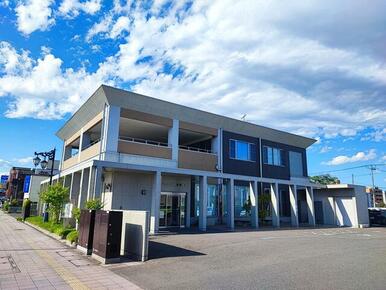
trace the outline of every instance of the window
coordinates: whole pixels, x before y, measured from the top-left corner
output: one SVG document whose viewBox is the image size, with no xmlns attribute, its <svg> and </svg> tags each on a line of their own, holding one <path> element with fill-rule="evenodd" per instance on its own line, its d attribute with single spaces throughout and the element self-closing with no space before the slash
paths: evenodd
<svg viewBox="0 0 386 290">
<path fill-rule="evenodd" d="M 275 148 L 267 146 L 264 146 L 263 149 L 263 158 L 264 164 L 279 166 L 285 166 L 285 164 L 284 153 L 282 149 Z"/>
<path fill-rule="evenodd" d="M 235 218 L 239 218 L 246 217 L 250 216 L 251 212 L 251 202 L 249 196 L 249 187 L 247 186 L 236 186 L 235 184 L 234 188 L 235 194 L 235 205 L 234 203 L 235 211 Z"/>
<path fill-rule="evenodd" d="M 229 157 L 233 159 L 241 160 L 246 161 L 256 161 L 256 148 L 255 144 L 237 140 L 230 140 L 229 147 L 230 147 L 229 152 Z"/>
<path fill-rule="evenodd" d="M 304 175 L 303 170 L 303 160 L 302 155 L 300 152 L 296 152 L 290 151 L 289 154 L 290 168 L 290 172 L 291 176 L 300 177 L 301 177 Z"/>
</svg>

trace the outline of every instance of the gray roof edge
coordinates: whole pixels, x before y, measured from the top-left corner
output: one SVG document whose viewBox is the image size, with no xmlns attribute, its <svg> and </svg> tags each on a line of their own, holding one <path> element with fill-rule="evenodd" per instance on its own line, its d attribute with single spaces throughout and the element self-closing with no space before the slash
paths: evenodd
<svg viewBox="0 0 386 290">
<path fill-rule="evenodd" d="M 57 130 L 58 131 L 54 134 L 58 137 L 63 140 L 65 139 L 64 132 L 64 131 L 68 126 L 70 123 L 74 121 L 76 117 L 81 114 L 82 110 L 84 110 L 87 106 L 99 92 L 102 92 L 106 99 L 106 94 L 104 88 L 104 84 L 100 85 L 84 103 L 76 110 L 61 128 Z"/>
<path fill-rule="evenodd" d="M 260 125 L 255 124 L 250 122 L 238 120 L 230 117 L 225 117 L 218 114 L 182 105 L 152 97 L 140 94 L 122 89 L 103 84 L 102 86 L 104 90 L 108 103 L 114 105 L 114 99 L 110 96 L 109 91 L 110 90 L 116 91 L 127 94 L 131 94 L 149 99 L 150 100 L 166 103 L 172 106 L 179 107 L 183 108 L 187 110 L 199 112 L 202 114 L 206 114 L 217 118 L 228 119 L 238 123 L 240 125 L 244 125 L 248 124 L 249 126 L 253 126 L 260 129 L 272 131 L 285 135 L 290 136 L 301 139 L 306 144 L 305 148 L 309 147 L 318 140 L 311 138 L 302 136 L 288 132 Z M 116 105 L 120 105 L 117 102 Z"/>
</svg>

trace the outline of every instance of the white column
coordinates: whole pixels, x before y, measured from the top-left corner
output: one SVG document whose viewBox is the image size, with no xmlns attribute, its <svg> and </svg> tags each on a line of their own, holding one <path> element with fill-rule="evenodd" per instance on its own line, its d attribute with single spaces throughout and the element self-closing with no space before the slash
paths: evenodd
<svg viewBox="0 0 386 290">
<path fill-rule="evenodd" d="M 231 229 L 233 230 L 234 228 L 234 179 L 229 179 L 226 187 L 227 191 L 226 198 L 227 196 L 227 226 Z"/>
<path fill-rule="evenodd" d="M 298 201 L 297 194 L 297 186 L 295 185 L 289 185 L 289 195 L 290 199 L 291 215 L 291 225 L 295 227 L 297 227 L 299 226 L 298 217 L 298 212 L 297 199 Z"/>
<path fill-rule="evenodd" d="M 275 227 L 280 227 L 280 223 L 279 204 L 279 196 L 278 183 L 274 183 L 273 185 L 271 182 L 270 187 L 271 194 L 272 212 L 272 225 Z"/>
<path fill-rule="evenodd" d="M 160 205 L 161 187 L 162 181 L 161 172 L 157 171 L 154 175 L 153 179 L 152 194 L 151 214 L 150 225 L 150 233 L 153 234 L 157 233 L 159 229 L 159 223 Z"/>
<path fill-rule="evenodd" d="M 221 147 L 222 141 L 222 129 L 218 129 L 217 136 L 213 137 L 211 143 L 212 152 L 216 154 L 217 156 L 217 165 L 219 169 L 221 169 L 220 171 L 222 171 L 222 146 Z"/>
<path fill-rule="evenodd" d="M 200 204 L 199 209 L 199 230 L 204 231 L 206 231 L 207 225 L 207 176 L 200 176 L 199 181 L 200 179 L 199 190 L 199 200 Z"/>
<path fill-rule="evenodd" d="M 103 119 L 104 124 L 103 129 L 102 152 L 112 153 L 117 152 L 118 148 L 119 131 L 120 115 L 120 107 L 114 106 L 106 106 L 105 108 L 104 121 Z"/>
<path fill-rule="evenodd" d="M 91 167 L 93 166 L 89 167 L 88 185 L 87 197 L 87 201 L 93 198 L 94 187 L 95 183 L 94 184 L 95 178 L 95 167 Z"/>
<path fill-rule="evenodd" d="M 81 177 L 79 172 L 73 172 L 72 175 L 70 190 L 70 198 L 71 204 L 72 202 L 74 206 L 77 206 L 78 197 L 79 197 Z"/>
<path fill-rule="evenodd" d="M 173 119 L 173 124 L 172 128 L 169 129 L 168 136 L 168 143 L 172 148 L 172 160 L 177 161 L 178 161 L 179 143 L 179 120 L 175 119 Z"/>
<path fill-rule="evenodd" d="M 314 202 L 313 187 L 306 187 L 306 197 L 308 212 L 308 220 L 310 225 L 315 226 L 315 219 L 314 206 Z"/>
<path fill-rule="evenodd" d="M 191 223 L 190 219 L 191 211 L 191 192 L 189 192 L 186 194 L 185 207 L 185 212 L 186 210 L 185 219 L 185 224 L 186 228 L 190 228 Z"/>
<path fill-rule="evenodd" d="M 78 207 L 82 209 L 84 206 L 85 201 L 87 198 L 88 187 L 89 173 L 89 168 L 84 168 L 86 169 L 82 169 L 81 174 L 80 184 L 80 188 L 78 202 Z"/>
<path fill-rule="evenodd" d="M 101 198 L 102 188 L 102 167 L 95 167 L 95 179 L 94 188 L 93 197 L 94 199 Z"/>
<path fill-rule="evenodd" d="M 258 220 L 258 199 L 257 182 L 255 181 L 251 181 L 250 184 L 250 190 L 249 195 L 250 193 L 251 209 L 251 223 L 252 227 L 257 228 L 259 227 Z"/>
</svg>

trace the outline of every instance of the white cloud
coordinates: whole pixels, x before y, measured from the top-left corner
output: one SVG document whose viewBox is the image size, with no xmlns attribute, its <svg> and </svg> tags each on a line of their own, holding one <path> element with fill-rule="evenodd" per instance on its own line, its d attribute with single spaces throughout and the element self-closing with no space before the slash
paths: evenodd
<svg viewBox="0 0 386 290">
<path fill-rule="evenodd" d="M 78 16 L 80 12 L 83 12 L 87 14 L 94 14 L 100 10 L 101 8 L 101 0 L 96 0 L 82 1 L 84 2 L 77 0 L 63 0 L 59 7 L 59 12 L 63 15 L 67 17 L 74 17 Z"/>
<path fill-rule="evenodd" d="M 372 132 L 368 133 L 360 139 L 363 141 L 368 141 L 368 140 L 377 142 L 381 142 L 386 141 L 386 128 L 377 129 Z"/>
<path fill-rule="evenodd" d="M 326 146 L 328 145 L 324 146 L 320 149 L 320 153 L 325 153 L 329 152 L 332 148 L 331 146 Z"/>
<path fill-rule="evenodd" d="M 375 159 L 377 157 L 375 149 L 370 149 L 367 153 L 365 152 L 359 152 L 351 156 L 342 155 L 335 157 L 331 160 L 327 162 L 326 162 L 322 164 L 331 165 L 339 165 L 356 162 L 363 161 L 367 161 Z"/>
<path fill-rule="evenodd" d="M 15 162 L 22 165 L 27 165 L 34 166 L 32 165 L 33 163 L 33 157 L 26 157 L 22 158 L 18 158 L 14 159 Z"/>
<path fill-rule="evenodd" d="M 0 71 L 6 72 L 5 76 L 0 77 L 0 96 L 14 95 L 15 99 L 9 106 L 8 110 L 4 113 L 8 117 L 13 118 L 30 117 L 44 119 L 58 119 L 63 117 L 66 113 L 75 111 L 81 103 L 103 82 L 109 82 L 103 70 L 97 72 L 93 74 L 87 73 L 83 67 L 78 70 L 68 69 L 62 69 L 62 60 L 54 56 L 46 49 L 43 50 L 42 57 L 36 60 L 31 59 L 25 52 L 19 53 L 7 43 L 0 43 Z M 3 57 L 8 55 L 12 55 L 12 64 L 10 64 L 10 58 Z M 24 59 L 28 65 L 21 64 Z"/>
<path fill-rule="evenodd" d="M 24 34 L 28 35 L 37 30 L 47 30 L 55 21 L 52 16 L 52 10 L 50 6 L 53 4 L 53 0 L 26 0 L 20 1 L 15 9 L 17 18 L 17 26 L 18 30 Z"/>
<path fill-rule="evenodd" d="M 92 25 L 85 37 L 93 48 L 99 48 L 98 37 L 119 39 L 119 51 L 103 60 L 96 71 L 62 69 L 62 60 L 49 53 L 37 60 L 27 57 L 31 64 L 24 68 L 22 58 L 23 52 L 19 51 L 15 61 L 3 61 L 9 68 L 0 79 L 0 95 L 12 97 L 14 101 L 6 114 L 11 117 L 33 116 L 40 118 L 58 118 L 78 107 L 100 82 L 112 80 L 127 88 L 156 97 L 237 118 L 246 113 L 252 122 L 301 134 L 331 138 L 339 136 L 353 136 L 367 127 L 379 127 L 386 122 L 386 105 L 383 98 L 386 84 L 386 72 L 382 54 L 377 54 L 375 47 L 384 39 L 382 34 L 372 34 L 373 28 L 371 23 L 380 23 L 385 18 L 382 12 L 385 5 L 377 2 L 376 8 L 366 9 L 360 4 L 343 1 L 305 1 L 287 3 L 282 1 L 195 1 L 189 10 L 184 8 L 187 1 L 174 1 L 168 11 L 163 11 L 164 1 L 155 1 L 149 10 L 145 11 L 139 2 L 128 1 L 125 5 L 115 0 L 113 8 Z M 62 13 L 70 14 L 81 9 L 71 10 L 78 1 L 63 1 Z M 32 87 L 35 82 L 44 84 L 42 91 Z M 43 70 L 43 74 L 37 75 L 37 70 Z M 46 114 L 38 114 L 42 110 L 47 110 Z M 341 27 L 338 34 L 335 27 Z"/>
<path fill-rule="evenodd" d="M 386 161 L 386 155 L 384 155 L 381 159 L 382 161 Z"/>
</svg>

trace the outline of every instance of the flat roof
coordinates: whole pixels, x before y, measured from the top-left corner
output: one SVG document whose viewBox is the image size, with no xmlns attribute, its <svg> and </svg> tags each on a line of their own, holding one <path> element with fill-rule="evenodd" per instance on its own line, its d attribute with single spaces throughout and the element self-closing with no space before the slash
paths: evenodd
<svg viewBox="0 0 386 290">
<path fill-rule="evenodd" d="M 120 89 L 105 85 L 101 85 L 90 97 L 55 134 L 64 141 L 72 136 L 82 128 L 84 124 L 91 120 L 95 116 L 103 110 L 105 104 L 138 111 L 141 112 L 169 118 L 200 125 L 215 128 L 221 128 L 227 131 L 260 138 L 271 141 L 291 145 L 305 149 L 317 141 L 314 139 L 258 125 L 252 123 L 189 107 L 147 96 Z"/>
</svg>

